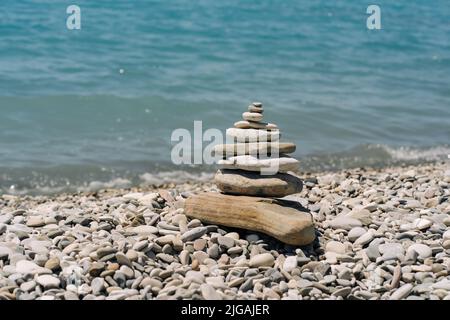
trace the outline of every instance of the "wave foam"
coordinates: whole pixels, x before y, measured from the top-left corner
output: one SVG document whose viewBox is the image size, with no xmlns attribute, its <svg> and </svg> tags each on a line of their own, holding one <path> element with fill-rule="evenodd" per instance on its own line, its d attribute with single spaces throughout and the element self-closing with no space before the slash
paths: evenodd
<svg viewBox="0 0 450 320">
<path fill-rule="evenodd" d="M 441 160 L 448 159 L 450 155 L 450 146 L 441 146 L 426 148 L 399 147 L 396 148 L 384 145 L 380 146 L 394 159 L 396 160 L 413 161 L 418 160 L 433 161 L 437 161 Z"/>
</svg>

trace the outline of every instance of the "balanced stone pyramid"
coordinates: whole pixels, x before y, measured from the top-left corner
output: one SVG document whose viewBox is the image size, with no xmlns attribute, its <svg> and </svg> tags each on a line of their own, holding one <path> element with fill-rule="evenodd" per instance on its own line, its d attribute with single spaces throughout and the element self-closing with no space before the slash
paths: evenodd
<svg viewBox="0 0 450 320">
<path fill-rule="evenodd" d="M 302 191 L 302 180 L 290 172 L 298 169 L 299 161 L 287 155 L 294 152 L 296 148 L 296 144 L 285 142 L 280 142 L 281 133 L 276 124 L 263 122 L 263 107 L 261 103 L 255 102 L 248 107 L 248 111 L 243 113 L 243 120 L 236 122 L 233 128 L 226 129 L 227 138 L 232 140 L 232 143 L 217 145 L 214 149 L 214 154 L 219 157 L 218 164 L 220 168 L 214 177 L 214 182 L 222 193 L 215 193 L 211 192 L 197 195 L 187 199 L 185 207 L 186 214 L 191 217 L 197 218 L 205 222 L 257 231 L 268 234 L 286 243 L 294 245 L 304 245 L 314 241 L 314 228 L 311 216 L 299 203 L 280 198 Z"/>
</svg>

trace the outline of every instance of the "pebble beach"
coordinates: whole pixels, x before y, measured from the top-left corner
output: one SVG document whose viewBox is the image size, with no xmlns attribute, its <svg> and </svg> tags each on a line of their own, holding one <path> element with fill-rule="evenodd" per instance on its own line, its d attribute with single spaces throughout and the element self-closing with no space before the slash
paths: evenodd
<svg viewBox="0 0 450 320">
<path fill-rule="evenodd" d="M 450 300 L 450 166 L 444 162 L 377 169 L 352 169 L 335 172 L 308 173 L 300 172 L 299 176 L 304 182 L 303 191 L 285 197 L 298 202 L 313 215 L 316 231 L 316 240 L 308 246 L 298 247 L 284 244 L 266 235 L 249 231 L 205 224 L 198 220 L 184 216 L 184 200 L 194 194 L 219 191 L 212 183 L 189 183 L 130 189 L 115 189 L 48 196 L 15 196 L 4 194 L 0 197 L 0 300 L 151 300 L 155 299 L 262 300 L 274 299 L 289 300 L 400 300 Z"/>
</svg>

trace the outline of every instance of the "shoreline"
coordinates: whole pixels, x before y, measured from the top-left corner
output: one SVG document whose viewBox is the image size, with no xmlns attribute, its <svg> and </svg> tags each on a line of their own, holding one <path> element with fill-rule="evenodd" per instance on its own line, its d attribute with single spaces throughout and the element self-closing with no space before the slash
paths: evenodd
<svg viewBox="0 0 450 320">
<path fill-rule="evenodd" d="M 185 198 L 194 193 L 217 190 L 212 182 L 168 184 L 157 187 L 118 189 L 39 196 L 0 196 L 0 299 L 282 299 L 358 299 L 450 299 L 450 203 L 450 166 L 443 162 L 373 169 L 363 168 L 298 174 L 304 181 L 303 192 L 288 197 L 300 202 L 314 217 L 317 239 L 313 244 L 303 247 L 292 247 L 262 234 L 218 226 L 204 225 L 199 221 L 186 218 L 182 209 Z M 182 240 L 182 233 L 197 227 L 207 227 L 206 235 L 187 241 Z M 256 255 L 268 260 L 258 266 Z"/>
</svg>

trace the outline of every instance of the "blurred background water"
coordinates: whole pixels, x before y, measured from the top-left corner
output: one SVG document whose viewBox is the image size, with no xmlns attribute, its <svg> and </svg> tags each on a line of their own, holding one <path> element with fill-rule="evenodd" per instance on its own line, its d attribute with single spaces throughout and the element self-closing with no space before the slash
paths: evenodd
<svg viewBox="0 0 450 320">
<path fill-rule="evenodd" d="M 450 5 L 448 0 L 424 1 L 418 0 L 376 1 L 381 9 L 382 30 L 367 30 L 366 25 L 368 3 L 364 1 L 306 1 L 284 0 L 238 1 L 176 0 L 168 1 L 2 0 L 0 7 L 0 193 L 43 193 L 195 179 L 208 179 L 215 169 L 210 167 L 175 166 L 170 162 L 171 132 L 178 127 L 193 130 L 193 120 L 203 120 L 203 129 L 214 128 L 224 130 L 238 120 L 250 101 L 262 101 L 265 106 L 265 119 L 280 126 L 284 141 L 295 141 L 303 170 L 324 170 L 361 166 L 375 166 L 446 159 L 450 151 Z M 66 25 L 66 9 L 71 3 L 81 7 L 81 30 L 67 30 Z"/>
</svg>

